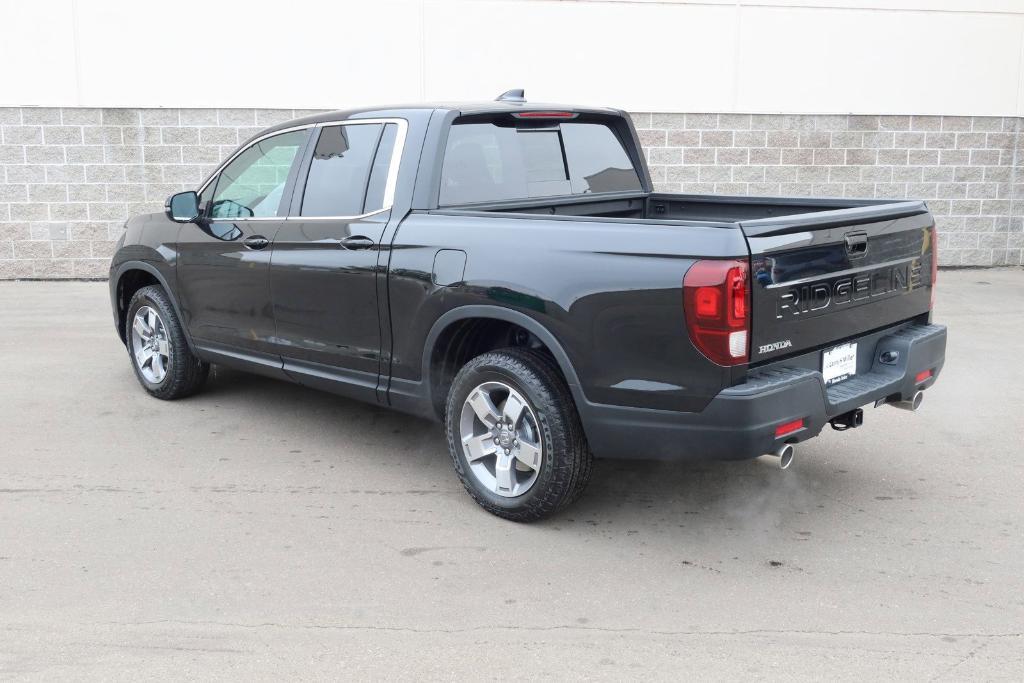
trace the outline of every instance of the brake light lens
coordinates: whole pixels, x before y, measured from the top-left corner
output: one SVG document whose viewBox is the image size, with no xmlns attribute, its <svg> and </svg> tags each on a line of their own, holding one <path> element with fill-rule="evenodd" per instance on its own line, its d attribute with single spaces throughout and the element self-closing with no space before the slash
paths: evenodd
<svg viewBox="0 0 1024 683">
<path fill-rule="evenodd" d="M 936 226 L 933 225 L 930 229 L 931 255 L 931 275 L 930 308 L 934 310 L 936 292 L 936 288 L 938 261 L 938 255 L 937 232 Z"/>
<path fill-rule="evenodd" d="M 512 114 L 513 117 L 522 119 L 531 118 L 540 119 L 551 118 L 568 119 L 575 118 L 579 115 L 573 112 L 559 111 L 529 111 L 527 112 L 517 112 Z"/>
<path fill-rule="evenodd" d="M 716 289 L 709 287 L 702 287 L 697 290 L 695 295 L 696 309 L 696 313 L 699 318 L 707 318 L 717 316 L 721 303 L 721 293 Z"/>
<path fill-rule="evenodd" d="M 683 281 L 683 306 L 689 336 L 694 345 L 710 360 L 720 365 L 731 366 L 747 362 L 749 358 L 750 305 L 749 268 L 746 261 L 736 260 L 703 260 L 697 262 L 687 271 Z"/>
</svg>

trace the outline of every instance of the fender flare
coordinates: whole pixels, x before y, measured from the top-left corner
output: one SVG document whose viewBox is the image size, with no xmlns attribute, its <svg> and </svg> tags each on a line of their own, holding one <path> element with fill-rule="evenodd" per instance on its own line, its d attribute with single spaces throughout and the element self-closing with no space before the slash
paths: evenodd
<svg viewBox="0 0 1024 683">
<path fill-rule="evenodd" d="M 525 329 L 536 336 L 551 352 L 568 385 L 582 420 L 587 403 L 577 374 L 563 346 L 554 335 L 540 322 L 518 311 L 497 306 L 477 304 L 461 306 L 448 311 L 439 317 L 432 326 L 425 340 L 422 360 L 421 375 L 428 405 L 433 405 L 434 398 L 431 377 L 431 357 L 438 338 L 450 325 L 458 321 L 473 318 L 493 319 L 513 323 Z"/>
<path fill-rule="evenodd" d="M 121 318 L 121 312 L 119 307 L 118 296 L 122 278 L 125 273 L 132 270 L 141 270 L 153 276 L 168 295 L 180 322 L 191 351 L 196 354 L 196 348 L 190 333 L 185 323 L 174 289 L 170 287 L 166 278 L 155 265 L 147 261 L 131 260 L 120 263 L 111 278 L 111 300 L 113 309 L 118 321 L 118 329 L 119 337 L 123 332 L 124 322 Z"/>
</svg>

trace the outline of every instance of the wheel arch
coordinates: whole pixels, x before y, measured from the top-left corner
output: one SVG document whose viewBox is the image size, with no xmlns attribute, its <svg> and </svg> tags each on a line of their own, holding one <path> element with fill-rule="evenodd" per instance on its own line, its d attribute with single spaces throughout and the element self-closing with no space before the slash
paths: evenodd
<svg viewBox="0 0 1024 683">
<path fill-rule="evenodd" d="M 117 317 L 117 323 L 118 335 L 125 344 L 125 318 L 131 295 L 125 295 L 124 287 L 133 273 L 144 273 L 154 281 L 143 285 L 132 290 L 132 294 L 143 286 L 150 284 L 158 284 L 163 288 L 171 302 L 175 312 L 179 319 L 191 351 L 195 354 L 195 347 L 178 302 L 175 291 L 171 288 L 165 275 L 154 264 L 144 261 L 132 260 L 120 264 L 113 276 L 111 290 L 112 306 Z"/>
<path fill-rule="evenodd" d="M 436 396 L 437 384 L 434 380 L 436 371 L 433 363 L 439 340 L 455 325 L 471 320 L 498 321 L 518 326 L 531 334 L 549 351 L 565 380 L 582 418 L 585 401 L 577 373 L 563 345 L 552 332 L 540 322 L 516 310 L 495 306 L 478 304 L 462 306 L 450 310 L 438 318 L 432 326 L 425 340 L 422 359 L 421 374 L 427 405 L 434 407 L 443 403 L 447 396 Z"/>
</svg>

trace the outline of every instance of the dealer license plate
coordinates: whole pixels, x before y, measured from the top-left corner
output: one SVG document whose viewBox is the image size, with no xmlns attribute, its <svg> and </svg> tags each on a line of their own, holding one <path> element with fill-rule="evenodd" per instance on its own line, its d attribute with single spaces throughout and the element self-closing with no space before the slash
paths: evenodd
<svg viewBox="0 0 1024 683">
<path fill-rule="evenodd" d="M 824 351 L 822 362 L 822 374 L 826 385 L 831 385 L 848 379 L 856 374 L 857 346 L 855 342 L 834 347 Z"/>
</svg>

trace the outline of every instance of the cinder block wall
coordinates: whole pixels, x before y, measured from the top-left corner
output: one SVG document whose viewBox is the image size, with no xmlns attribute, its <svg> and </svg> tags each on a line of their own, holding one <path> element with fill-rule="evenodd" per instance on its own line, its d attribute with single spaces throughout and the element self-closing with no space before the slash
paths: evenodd
<svg viewBox="0 0 1024 683">
<path fill-rule="evenodd" d="M 910 198 L 926 200 L 939 228 L 940 264 L 950 266 L 1021 265 L 1024 245 L 1024 177 L 1021 173 L 1022 119 L 997 117 L 677 114 L 635 114 L 634 118 L 658 189 L 691 193 L 888 198 Z"/>
<path fill-rule="evenodd" d="M 942 265 L 1021 265 L 1024 246 L 1024 177 L 1020 174 L 1021 118 L 989 117 L 757 115 L 639 113 L 634 116 L 658 189 L 694 193 L 911 198 L 926 199 L 938 222 Z M 194 187 L 238 144 L 265 126 L 311 112 L 293 110 L 211 109 L 105 109 L 24 107 L 0 109 L 0 278 L 104 278 L 113 246 L 130 214 L 161 210 L 168 194 Z"/>
</svg>

